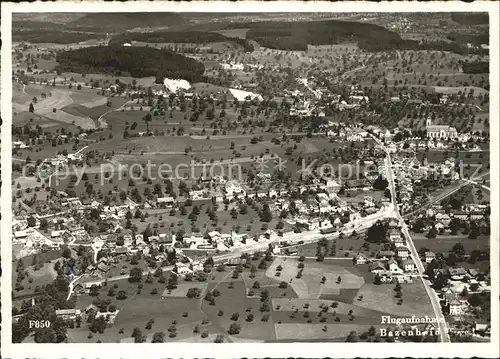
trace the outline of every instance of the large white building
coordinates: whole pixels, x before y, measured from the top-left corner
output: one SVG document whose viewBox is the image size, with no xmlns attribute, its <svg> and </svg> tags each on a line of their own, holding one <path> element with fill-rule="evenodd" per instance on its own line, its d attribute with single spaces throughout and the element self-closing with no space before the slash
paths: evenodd
<svg viewBox="0 0 500 359">
<path fill-rule="evenodd" d="M 458 135 L 457 130 L 453 127 L 446 125 L 432 125 L 430 117 L 426 122 L 426 126 L 427 136 L 428 138 L 445 139 L 453 139 L 458 137 Z"/>
<path fill-rule="evenodd" d="M 164 81 L 164 85 L 167 91 L 171 92 L 172 93 L 176 93 L 179 89 L 187 90 L 191 87 L 190 83 L 188 81 L 180 79 L 173 79 L 165 78 Z"/>
</svg>

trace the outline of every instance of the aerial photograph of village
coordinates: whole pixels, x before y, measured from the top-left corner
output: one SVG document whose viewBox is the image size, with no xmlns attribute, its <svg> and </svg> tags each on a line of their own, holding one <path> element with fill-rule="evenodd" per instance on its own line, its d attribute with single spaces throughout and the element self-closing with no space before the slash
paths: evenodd
<svg viewBox="0 0 500 359">
<path fill-rule="evenodd" d="M 490 342 L 491 318 L 490 237 L 490 148 L 489 13 L 323 13 L 198 13 L 144 12 L 140 13 L 13 13 L 12 18 L 12 226 L 12 301 L 12 343 L 127 343 L 446 342 Z"/>
</svg>

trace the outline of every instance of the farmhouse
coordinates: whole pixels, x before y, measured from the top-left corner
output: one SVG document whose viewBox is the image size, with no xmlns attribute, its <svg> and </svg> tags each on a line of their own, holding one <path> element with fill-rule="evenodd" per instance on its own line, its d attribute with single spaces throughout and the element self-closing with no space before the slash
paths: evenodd
<svg viewBox="0 0 500 359">
<path fill-rule="evenodd" d="M 409 258 L 403 261 L 403 268 L 405 271 L 406 272 L 414 272 L 416 268 L 414 261 L 410 258 Z"/>
<path fill-rule="evenodd" d="M 391 242 L 401 242 L 402 239 L 401 232 L 395 229 L 391 229 L 389 232 L 389 238 Z"/>
<path fill-rule="evenodd" d="M 435 253 L 429 251 L 425 253 L 425 262 L 428 263 L 432 262 L 436 257 Z"/>
<path fill-rule="evenodd" d="M 403 259 L 405 259 L 409 257 L 410 253 L 409 249 L 407 247 L 403 246 L 400 246 L 396 248 L 397 256 Z"/>
<path fill-rule="evenodd" d="M 461 301 L 455 298 L 449 304 L 449 314 L 452 316 L 459 316 L 465 314 L 466 308 L 467 310 L 467 306 L 465 301 Z"/>
<path fill-rule="evenodd" d="M 65 320 L 75 320 L 76 318 L 81 316 L 81 310 L 79 309 L 61 309 L 55 311 L 57 317 L 62 319 Z"/>
<path fill-rule="evenodd" d="M 382 262 L 378 261 L 374 262 L 373 262 L 370 267 L 370 270 L 372 273 L 379 274 L 386 271 L 385 267 Z"/>
<path fill-rule="evenodd" d="M 391 274 L 403 274 L 403 271 L 399 266 L 396 261 L 392 258 L 388 261 L 388 267 Z"/>
<path fill-rule="evenodd" d="M 452 280 L 460 280 L 464 279 L 464 278 L 467 273 L 467 272 L 464 268 L 460 267 L 456 268 L 449 268 L 449 273 Z"/>
<path fill-rule="evenodd" d="M 157 201 L 157 205 L 164 206 L 171 206 L 173 205 L 175 200 L 173 197 L 169 196 L 165 197 L 161 197 L 157 198 L 156 203 Z"/>
<path fill-rule="evenodd" d="M 363 254 L 361 253 L 357 255 L 355 259 L 357 265 L 358 264 L 365 264 L 367 261 L 367 257 Z"/>
</svg>

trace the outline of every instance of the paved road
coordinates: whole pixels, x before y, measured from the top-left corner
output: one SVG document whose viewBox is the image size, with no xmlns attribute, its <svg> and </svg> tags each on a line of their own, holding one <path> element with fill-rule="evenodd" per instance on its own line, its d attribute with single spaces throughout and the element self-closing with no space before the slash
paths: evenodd
<svg viewBox="0 0 500 359">
<path fill-rule="evenodd" d="M 406 242 L 411 253 L 412 258 L 416 265 L 420 278 L 429 297 L 433 308 L 434 314 L 438 321 L 440 336 L 440 342 L 450 342 L 450 338 L 448 332 L 447 324 L 441 309 L 440 303 L 434 290 L 430 286 L 429 281 L 425 280 L 423 276 L 425 270 L 412 239 L 406 224 L 399 211 L 399 207 L 397 206 L 396 195 L 396 189 L 390 154 L 383 145 L 382 146 L 386 152 L 386 171 L 392 198 L 392 202 L 394 205 L 394 212 L 401 225 L 403 235 L 405 236 Z"/>
</svg>

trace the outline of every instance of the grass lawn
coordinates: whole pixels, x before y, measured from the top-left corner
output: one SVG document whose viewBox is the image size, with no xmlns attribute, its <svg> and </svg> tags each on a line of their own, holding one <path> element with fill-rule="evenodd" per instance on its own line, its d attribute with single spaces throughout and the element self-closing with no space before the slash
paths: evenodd
<svg viewBox="0 0 500 359">
<path fill-rule="evenodd" d="M 34 293 L 37 287 L 52 283 L 57 276 L 57 274 L 53 268 L 55 261 L 50 262 L 45 262 L 42 268 L 35 270 L 33 266 L 27 267 L 26 271 L 27 275 L 23 281 L 21 281 L 21 285 L 25 288 L 22 290 L 18 291 L 14 289 L 14 283 L 13 286 L 13 297 L 17 297 L 27 295 Z M 12 270 L 12 282 L 17 284 L 17 272 Z"/>
<path fill-rule="evenodd" d="M 382 245 L 378 245 L 373 243 L 369 243 L 368 251 L 360 248 L 365 244 L 365 240 L 360 239 L 364 237 L 361 234 L 358 238 L 346 236 L 342 239 L 338 238 L 334 240 L 328 240 L 327 250 L 326 255 L 328 257 L 346 257 L 344 253 L 348 253 L 347 257 L 350 258 L 359 253 L 363 253 L 371 255 L 372 252 L 376 252 L 382 248 Z M 300 246 L 294 247 L 297 251 L 297 255 L 299 256 L 303 255 L 307 257 L 316 257 L 317 244 L 313 243 L 309 244 L 305 244 Z M 331 249 L 334 242 L 336 249 L 335 253 L 331 253 Z"/>
<path fill-rule="evenodd" d="M 433 312 L 430 300 L 420 280 L 416 279 L 414 283 L 410 284 L 405 284 L 402 286 L 403 300 L 402 306 L 397 304 L 398 300 L 395 296 L 394 284 L 381 285 L 377 285 L 370 283 L 365 283 L 356 295 L 363 295 L 363 300 L 355 302 L 357 306 L 371 309 L 390 314 L 394 316 L 403 316 L 414 315 L 421 316 L 428 315 L 432 316 Z"/>
<path fill-rule="evenodd" d="M 105 334 L 94 334 L 94 341 L 99 339 L 103 342 L 115 342 L 129 337 L 135 327 L 141 329 L 144 335 L 161 331 L 166 332 L 172 321 L 177 320 L 177 338 L 171 338 L 166 337 L 166 340 L 176 340 L 180 338 L 191 336 L 195 323 L 201 322 L 203 316 L 199 309 L 199 300 L 195 299 L 181 298 L 162 298 L 161 293 L 165 287 L 165 284 L 156 283 L 156 277 L 153 283 L 143 283 L 143 288 L 140 294 L 138 294 L 136 284 L 129 283 L 127 280 L 112 282 L 118 284 L 116 291 L 124 290 L 127 292 L 128 298 L 124 300 L 118 300 L 113 297 L 108 297 L 107 292 L 112 285 L 111 283 L 100 291 L 100 298 L 105 299 L 110 298 L 120 311 L 113 326 L 106 329 Z M 77 308 L 83 308 L 92 302 L 94 298 L 87 295 L 78 297 Z M 154 319 L 155 321 L 152 330 L 146 330 L 145 325 L 150 319 Z M 152 296 L 151 291 L 154 287 L 158 290 L 158 294 Z M 125 329 L 123 334 L 117 333 L 121 328 Z M 188 313 L 188 317 L 183 316 L 184 311 Z M 77 330 L 73 330 L 77 333 L 83 329 Z M 82 337 L 75 334 L 76 338 Z M 85 330 L 85 336 L 89 331 Z M 83 341 L 87 341 L 86 336 Z"/>
<path fill-rule="evenodd" d="M 169 298 L 187 298 L 186 294 L 190 288 L 197 288 L 201 290 L 202 296 L 204 295 L 208 286 L 208 282 L 200 282 L 194 281 L 192 282 L 187 282 L 179 283 L 176 288 L 172 290 L 166 289 L 161 294 L 162 297 Z"/>
<path fill-rule="evenodd" d="M 352 272 L 343 267 L 343 264 L 328 261 L 318 262 L 314 260 L 308 260 L 304 261 L 303 273 L 301 278 L 295 278 L 299 270 L 298 266 L 299 262 L 297 258 L 286 258 L 280 257 L 275 260 L 266 272 L 266 276 L 273 277 L 276 271 L 277 266 L 281 265 L 283 268 L 280 278 L 291 286 L 297 294 L 299 298 L 318 299 L 322 294 L 339 295 L 341 289 L 359 289 L 365 281 L 363 277 Z M 326 279 L 325 283 L 321 284 L 321 279 L 324 275 Z M 340 275 L 342 281 L 337 284 L 337 280 Z"/>
<path fill-rule="evenodd" d="M 452 236 L 439 236 L 433 239 L 429 239 L 425 237 L 425 234 L 418 233 L 412 235 L 417 251 L 421 248 L 427 248 L 431 251 L 437 253 L 447 252 L 451 250 L 455 244 L 460 243 L 464 245 L 465 250 L 469 253 L 475 250 L 488 251 L 490 247 L 490 238 L 486 236 L 479 237 L 478 239 L 470 239 L 466 236 L 462 235 Z"/>
<path fill-rule="evenodd" d="M 352 331 L 360 333 L 368 330 L 371 325 L 349 324 L 340 324 L 335 322 L 332 324 L 307 324 L 286 323 L 280 324 L 275 324 L 276 338 L 279 340 L 294 340 L 299 341 L 315 339 L 324 339 L 329 340 L 335 338 L 342 338 L 347 336 Z"/>
<path fill-rule="evenodd" d="M 232 322 L 231 317 L 233 313 L 239 313 L 239 318 L 237 321 L 242 327 L 240 334 L 236 335 L 233 340 L 237 342 L 239 338 L 245 339 L 266 340 L 275 338 L 272 318 L 267 322 L 262 322 L 261 319 L 264 314 L 259 311 L 261 304 L 260 298 L 251 299 L 246 297 L 246 290 L 244 282 L 240 279 L 233 281 L 234 288 L 230 289 L 228 283 L 222 283 L 216 287 L 221 292 L 220 296 L 216 298 L 215 305 L 211 305 L 203 299 L 202 310 L 206 315 L 210 323 L 209 329 L 210 333 L 218 332 L 219 333 L 226 333 Z M 251 313 L 255 316 L 252 322 L 246 321 L 247 315 Z M 223 316 L 218 315 L 220 310 L 223 310 Z M 217 284 L 212 284 L 209 288 L 213 287 Z M 250 308 L 249 312 L 245 311 Z"/>
</svg>

